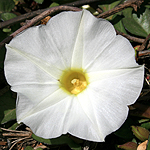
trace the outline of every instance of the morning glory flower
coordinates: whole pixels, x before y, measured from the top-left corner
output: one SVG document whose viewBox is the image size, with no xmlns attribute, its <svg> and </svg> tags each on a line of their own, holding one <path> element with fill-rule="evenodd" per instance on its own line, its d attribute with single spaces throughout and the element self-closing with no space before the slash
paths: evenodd
<svg viewBox="0 0 150 150">
<path fill-rule="evenodd" d="M 123 124 L 127 117 L 128 113 L 128 106 L 134 103 L 138 97 L 142 88 L 143 82 L 144 67 L 137 64 L 135 60 L 135 53 L 129 41 L 120 35 L 116 35 L 113 25 L 104 19 L 98 19 L 91 14 L 86 10 L 78 12 L 63 12 L 50 19 L 47 25 L 41 25 L 29 28 L 18 35 L 8 44 L 6 45 L 7 51 L 5 61 L 5 72 L 6 78 L 13 91 L 17 92 L 16 112 L 18 124 L 22 122 L 31 128 L 36 135 L 45 138 L 54 138 L 67 133 L 83 139 L 100 142 L 104 140 L 106 136 L 119 128 Z"/>
</svg>

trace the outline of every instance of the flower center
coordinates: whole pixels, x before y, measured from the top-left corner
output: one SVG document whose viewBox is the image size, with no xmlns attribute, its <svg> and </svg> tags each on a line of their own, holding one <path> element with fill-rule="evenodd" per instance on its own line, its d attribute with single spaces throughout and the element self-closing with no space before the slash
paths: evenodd
<svg viewBox="0 0 150 150">
<path fill-rule="evenodd" d="M 61 85 L 60 86 L 65 90 L 68 92 L 72 93 L 70 94 L 74 94 L 76 95 L 84 90 L 88 84 L 86 74 L 83 72 L 79 70 L 71 70 L 67 71 L 64 71 L 64 72 L 61 77 L 60 80 Z"/>
</svg>

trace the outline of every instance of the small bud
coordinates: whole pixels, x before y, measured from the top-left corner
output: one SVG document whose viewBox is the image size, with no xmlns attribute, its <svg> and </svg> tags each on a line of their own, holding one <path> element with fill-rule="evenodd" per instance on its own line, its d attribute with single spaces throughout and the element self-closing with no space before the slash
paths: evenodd
<svg viewBox="0 0 150 150">
<path fill-rule="evenodd" d="M 133 142 L 128 142 L 122 145 L 118 145 L 118 149 L 119 148 L 127 150 L 137 150 L 137 144 Z"/>
<path fill-rule="evenodd" d="M 132 131 L 133 133 L 139 140 L 144 141 L 148 139 L 150 132 L 146 129 L 142 127 L 138 126 L 132 126 Z"/>
</svg>

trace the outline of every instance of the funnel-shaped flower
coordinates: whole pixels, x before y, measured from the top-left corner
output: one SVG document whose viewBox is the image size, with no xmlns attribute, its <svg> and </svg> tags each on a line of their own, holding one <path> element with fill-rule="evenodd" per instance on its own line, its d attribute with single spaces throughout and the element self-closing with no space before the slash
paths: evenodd
<svg viewBox="0 0 150 150">
<path fill-rule="evenodd" d="M 81 138 L 93 141 L 104 141 L 105 136 L 118 129 L 123 123 L 127 117 L 128 113 L 128 107 L 126 106 L 135 102 L 139 95 L 142 87 L 144 70 L 143 66 L 139 66 L 135 61 L 135 52 L 128 40 L 121 36 L 116 34 L 112 25 L 107 21 L 103 19 L 98 19 L 90 14 L 90 12 L 84 10 L 79 12 L 62 12 L 51 19 L 46 25 L 42 25 L 30 28 L 26 30 L 17 36 L 7 45 L 6 44 L 7 51 L 5 63 L 5 72 L 8 83 L 12 86 L 12 90 L 18 93 L 17 106 L 17 121 L 22 122 L 29 126 L 35 134 L 44 138 L 54 138 L 64 134 L 68 133 Z"/>
</svg>

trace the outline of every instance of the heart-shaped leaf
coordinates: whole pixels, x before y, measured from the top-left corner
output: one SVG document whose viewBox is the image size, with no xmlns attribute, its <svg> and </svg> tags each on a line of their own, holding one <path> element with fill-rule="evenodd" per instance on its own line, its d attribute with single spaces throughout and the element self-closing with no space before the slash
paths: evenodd
<svg viewBox="0 0 150 150">
<path fill-rule="evenodd" d="M 146 37 L 147 37 L 150 32 L 150 9 L 148 8 L 146 8 L 144 13 L 139 16 L 138 15 L 137 13 L 133 13 L 131 18 L 130 14 L 126 15 L 125 14 L 125 18 L 122 19 L 124 25 L 127 30 L 131 33 L 137 36 Z"/>
</svg>

